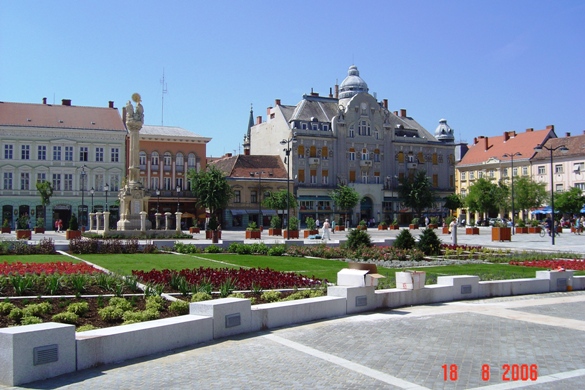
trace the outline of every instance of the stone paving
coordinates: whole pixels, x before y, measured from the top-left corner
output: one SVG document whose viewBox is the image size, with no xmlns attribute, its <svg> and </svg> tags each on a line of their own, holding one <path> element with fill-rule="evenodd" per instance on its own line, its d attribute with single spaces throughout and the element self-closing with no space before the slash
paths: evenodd
<svg viewBox="0 0 585 390">
<path fill-rule="evenodd" d="M 395 309 L 356 315 L 218 340 L 170 353 L 103 366 L 15 388 L 54 389 L 181 389 L 204 388 L 242 389 L 304 389 L 308 388 L 347 389 L 469 389 L 473 388 L 504 389 L 527 387 L 535 389 L 581 388 L 585 379 L 585 291 L 466 301 Z M 517 249 L 564 250 L 583 254 L 585 236 L 564 233 L 553 248 L 549 237 L 541 238 L 537 235 L 516 235 L 509 243 L 491 243 L 488 228 L 482 228 L 480 236 L 466 236 L 460 228 L 459 243 Z M 395 232 L 371 230 L 374 241 L 395 235 Z M 224 232 L 224 239 L 237 239 L 243 232 Z M 529 380 L 530 368 L 537 370 L 537 381 Z M 449 236 L 439 235 L 445 242 Z"/>
</svg>

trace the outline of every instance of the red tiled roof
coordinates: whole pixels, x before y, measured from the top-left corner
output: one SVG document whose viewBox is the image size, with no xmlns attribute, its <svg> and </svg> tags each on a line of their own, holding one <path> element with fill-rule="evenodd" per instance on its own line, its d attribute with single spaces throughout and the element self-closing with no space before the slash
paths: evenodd
<svg viewBox="0 0 585 390">
<path fill-rule="evenodd" d="M 36 128 L 84 129 L 99 130 L 126 131 L 124 124 L 117 108 L 101 107 L 94 107 L 59 105 L 0 102 L 0 126 L 6 126 Z"/>
<path fill-rule="evenodd" d="M 520 133 L 513 131 L 509 131 L 500 136 L 486 137 L 488 136 L 481 136 L 474 139 L 474 144 L 470 145 L 468 151 L 463 158 L 458 164 L 458 166 L 476 165 L 482 163 L 493 157 L 501 160 L 504 154 L 513 154 L 518 152 L 522 155 L 514 158 L 517 160 L 529 159 L 535 154 L 534 147 L 544 142 L 549 138 L 556 138 L 554 131 L 554 126 L 549 126 L 543 130 L 536 130 L 528 129 L 524 132 Z"/>
<path fill-rule="evenodd" d="M 568 136 L 560 138 L 552 138 L 546 141 L 544 145 L 545 146 L 551 149 L 557 148 L 563 145 L 570 150 L 564 153 L 559 150 L 553 151 L 553 158 L 558 157 L 572 157 L 570 156 L 585 158 L 585 134 L 581 135 L 575 136 Z M 533 160 L 550 160 L 550 151 L 543 148 L 541 151 L 536 153 Z"/>
<path fill-rule="evenodd" d="M 261 178 L 287 179 L 287 172 L 283 162 L 279 156 L 271 155 L 237 155 L 235 156 L 228 156 L 210 161 L 208 159 L 208 165 L 212 165 L 225 173 L 228 177 L 237 178 L 250 178 L 250 172 L 265 172 Z"/>
</svg>

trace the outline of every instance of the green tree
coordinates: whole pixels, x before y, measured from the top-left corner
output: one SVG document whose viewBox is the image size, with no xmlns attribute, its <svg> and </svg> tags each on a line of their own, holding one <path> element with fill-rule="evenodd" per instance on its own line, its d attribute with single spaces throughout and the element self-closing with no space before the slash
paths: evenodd
<svg viewBox="0 0 585 390">
<path fill-rule="evenodd" d="M 422 218 L 422 214 L 423 210 L 432 206 L 435 199 L 434 191 L 425 171 L 418 171 L 414 176 L 404 177 L 399 180 L 398 193 L 403 202 L 406 206 L 411 208 L 419 219 Z"/>
<path fill-rule="evenodd" d="M 38 219 L 40 217 L 46 219 L 46 206 L 50 205 L 50 200 L 53 194 L 53 188 L 50 182 L 46 181 L 41 182 L 37 182 L 36 185 L 37 191 L 40 193 L 41 203 L 43 207 L 43 216 L 37 216 Z"/>
<path fill-rule="evenodd" d="M 269 196 L 262 201 L 262 204 L 266 207 L 276 211 L 278 213 L 279 210 L 284 212 L 284 210 L 288 210 L 288 207 L 293 210 L 297 208 L 297 203 L 296 199 L 293 194 L 283 189 L 277 192 L 271 192 Z M 281 222 L 282 220 L 285 218 L 281 218 Z M 288 202 L 286 201 L 288 197 Z"/>
<path fill-rule="evenodd" d="M 545 183 L 537 183 L 527 176 L 521 176 L 514 179 L 514 204 L 516 210 L 522 210 L 524 218 L 525 218 L 529 209 L 535 208 L 539 207 L 546 202 L 547 198 L 551 199 L 547 193 Z"/>
<path fill-rule="evenodd" d="M 213 230 L 217 229 L 217 222 L 219 219 L 218 212 L 226 208 L 233 195 L 233 192 L 228 182 L 225 174 L 214 166 L 209 166 L 206 171 L 197 172 L 193 169 L 188 172 L 187 177 L 191 184 L 192 191 L 198 206 L 209 209 L 210 217 L 210 228 Z"/>
<path fill-rule="evenodd" d="M 574 214 L 579 214 L 585 203 L 585 196 L 582 191 L 582 190 L 576 187 L 573 187 L 567 191 L 554 193 L 554 197 L 555 209 L 563 213 Z"/>
<path fill-rule="evenodd" d="M 501 182 L 497 184 L 484 178 L 479 178 L 473 185 L 469 187 L 468 194 L 465 198 L 464 203 L 469 210 L 473 212 L 487 213 L 489 214 L 498 212 L 502 208 L 506 206 L 508 194 L 508 187 Z"/>
<path fill-rule="evenodd" d="M 460 195 L 456 194 L 452 194 L 444 198 L 445 202 L 444 207 L 448 209 L 452 212 L 463 206 L 463 203 L 461 198 Z"/>
<path fill-rule="evenodd" d="M 329 195 L 338 209 L 345 212 L 345 220 L 348 220 L 347 214 L 360 202 L 360 196 L 358 192 L 353 188 L 346 185 L 340 185 L 335 190 L 331 191 Z"/>
</svg>

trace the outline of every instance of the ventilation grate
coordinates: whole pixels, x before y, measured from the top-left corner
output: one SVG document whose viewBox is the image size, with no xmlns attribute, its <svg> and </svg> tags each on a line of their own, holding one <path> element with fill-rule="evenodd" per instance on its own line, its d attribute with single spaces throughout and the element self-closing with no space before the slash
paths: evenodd
<svg viewBox="0 0 585 390">
<path fill-rule="evenodd" d="M 241 317 L 240 313 L 236 313 L 234 314 L 226 315 L 225 318 L 225 328 L 229 328 L 241 325 Z"/>
<path fill-rule="evenodd" d="M 35 366 L 59 361 L 58 360 L 58 347 L 58 344 L 48 345 L 33 348 L 33 363 Z"/>
<path fill-rule="evenodd" d="M 367 306 L 367 296 L 365 295 L 363 296 L 356 296 L 355 305 L 357 307 L 363 306 Z"/>
<path fill-rule="evenodd" d="M 461 294 L 471 294 L 472 292 L 472 286 L 470 285 L 462 285 L 461 288 Z"/>
</svg>

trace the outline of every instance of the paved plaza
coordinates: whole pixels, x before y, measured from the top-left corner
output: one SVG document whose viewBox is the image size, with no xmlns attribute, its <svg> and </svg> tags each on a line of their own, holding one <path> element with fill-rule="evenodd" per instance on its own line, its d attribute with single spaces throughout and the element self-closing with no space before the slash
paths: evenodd
<svg viewBox="0 0 585 390">
<path fill-rule="evenodd" d="M 506 389 L 515 388 L 552 389 L 581 388 L 585 379 L 585 291 L 568 292 L 466 301 L 383 310 L 227 338 L 164 354 L 107 365 L 15 388 L 52 389 L 195 389 L 199 388 L 238 389 L 361 389 L 365 388 L 384 389 Z M 562 250 L 584 253 L 585 237 L 565 232 L 558 239 L 554 248 L 549 238 L 536 235 L 515 235 L 509 243 L 492 243 L 488 228 L 482 228 L 480 236 L 466 236 L 463 229 L 459 229 L 459 243 L 541 251 Z M 397 234 L 394 232 L 371 230 L 374 241 Z M 235 239 L 244 232 L 225 232 L 224 239 Z M 445 242 L 449 236 L 439 235 Z"/>
</svg>

